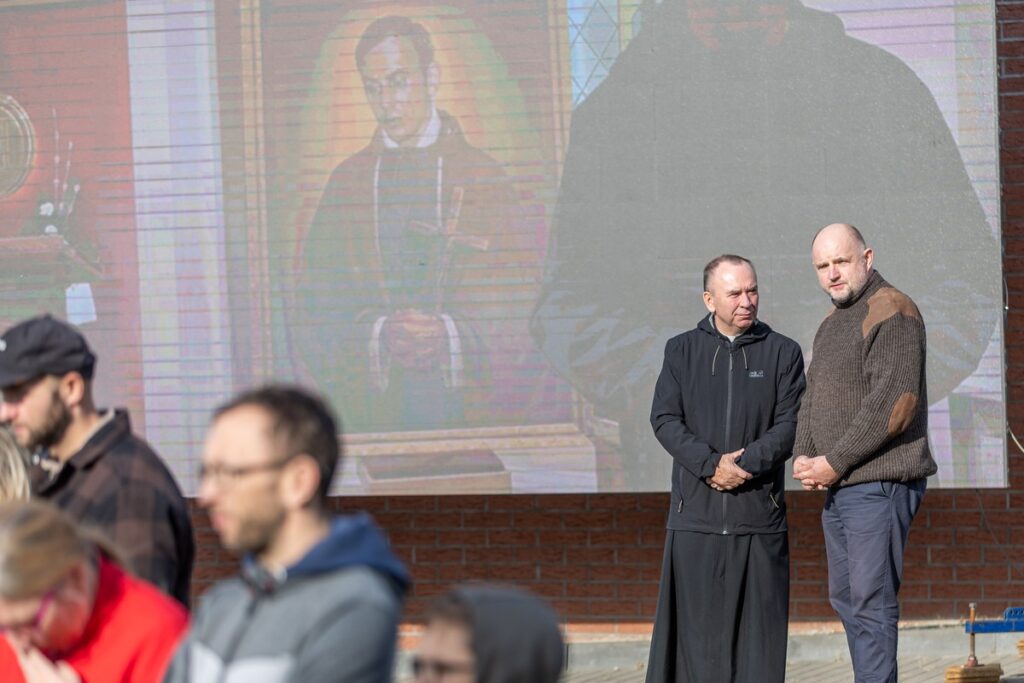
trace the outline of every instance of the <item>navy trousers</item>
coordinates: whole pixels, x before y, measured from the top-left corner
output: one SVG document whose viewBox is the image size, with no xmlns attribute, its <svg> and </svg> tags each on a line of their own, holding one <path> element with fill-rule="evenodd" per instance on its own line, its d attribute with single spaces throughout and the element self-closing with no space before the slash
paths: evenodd
<svg viewBox="0 0 1024 683">
<path fill-rule="evenodd" d="M 897 651 L 899 607 L 897 597 L 902 578 L 903 555 L 910 526 L 924 496 L 926 480 L 920 479 L 905 484 L 897 482 L 871 482 L 828 490 L 822 517 L 828 562 L 830 602 L 842 621 L 845 629 L 857 683 L 888 683 L 897 681 Z"/>
</svg>

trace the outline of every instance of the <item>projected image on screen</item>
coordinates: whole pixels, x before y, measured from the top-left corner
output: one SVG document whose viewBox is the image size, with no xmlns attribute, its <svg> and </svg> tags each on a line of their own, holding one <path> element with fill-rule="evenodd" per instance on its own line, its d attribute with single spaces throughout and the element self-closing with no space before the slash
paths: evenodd
<svg viewBox="0 0 1024 683">
<path fill-rule="evenodd" d="M 389 16 L 372 22 L 362 33 L 353 58 L 378 127 L 368 145 L 341 163 L 331 175 L 302 246 L 304 271 L 298 298 L 310 335 L 296 335 L 303 357 L 316 381 L 334 397 L 351 429 L 365 431 L 438 428 L 486 422 L 495 409 L 488 386 L 492 345 L 497 341 L 482 310 L 500 301 L 512 305 L 516 286 L 522 282 L 530 245 L 515 246 L 513 189 L 502 165 L 467 141 L 457 118 L 437 106 L 436 95 L 441 76 L 430 35 L 422 25 L 402 16 Z M 481 301 L 481 293 L 498 301 Z"/>
<path fill-rule="evenodd" d="M 326 393 L 340 412 L 350 444 L 352 484 L 375 491 L 414 490 L 431 479 L 510 490 L 534 478 L 536 486 L 596 488 L 593 448 L 572 422 L 572 395 L 567 383 L 548 366 L 528 333 L 528 317 L 538 294 L 546 242 L 546 198 L 554 195 L 557 178 L 551 134 L 555 107 L 553 81 L 517 75 L 531 46 L 517 45 L 495 30 L 508 21 L 495 11 L 447 6 L 422 7 L 393 4 L 385 8 L 335 7 L 315 23 L 332 27 L 296 57 L 295 44 L 268 19 L 263 45 L 272 84 L 279 73 L 282 86 L 298 92 L 294 73 L 305 65 L 305 105 L 288 126 L 289 111 L 274 112 L 281 129 L 271 129 L 272 144 L 298 148 L 299 153 L 271 161 L 280 171 L 275 223 L 297 227 L 280 256 L 283 297 L 289 301 L 285 343 L 277 347 L 291 359 L 295 375 Z M 521 35 L 541 45 L 549 44 L 545 13 L 538 13 Z M 304 10 L 282 2 L 273 19 L 311 20 Z M 289 198 L 284 195 L 296 178 L 306 178 L 319 192 Z M 535 61 L 528 69 L 549 68 L 545 60 Z M 577 442 L 564 451 L 564 438 Z"/>
<path fill-rule="evenodd" d="M 346 494 L 667 491 L 671 459 L 653 437 L 648 414 L 666 340 L 695 326 L 703 315 L 701 269 L 715 255 L 736 252 L 753 260 L 759 277 L 761 321 L 799 342 L 809 360 L 814 333 L 830 307 L 810 265 L 810 238 L 826 223 L 851 222 L 865 234 L 880 273 L 917 303 L 927 326 L 930 442 L 939 469 L 932 486 L 1006 486 L 994 4 L 926 0 L 443 0 L 105 0 L 87 3 L 17 0 L 0 7 L 0 320 L 48 310 L 78 323 L 100 353 L 99 402 L 130 407 L 135 426 L 172 465 L 186 492 L 196 493 L 196 460 L 212 409 L 238 389 L 269 380 L 300 382 L 327 395 L 343 423 L 346 458 L 333 490 Z"/>
<path fill-rule="evenodd" d="M 138 297 L 134 258 L 136 228 L 128 93 L 128 65 L 123 6 L 117 2 L 96 2 L 87 7 L 0 7 L 0 331 L 19 320 L 48 310 L 83 327 L 97 345 L 122 344 L 118 357 L 104 359 L 105 373 L 97 378 L 95 390 L 103 397 L 119 391 L 121 405 L 141 410 Z"/>
<path fill-rule="evenodd" d="M 667 480 L 669 463 L 648 426 L 651 385 L 666 340 L 704 317 L 699 274 L 703 264 L 721 252 L 750 256 L 757 268 L 762 292 L 759 318 L 799 341 L 809 355 L 813 334 L 829 305 L 814 285 L 808 254 L 811 236 L 818 227 L 839 220 L 862 227 L 875 251 L 878 271 L 917 300 L 928 326 L 928 389 L 936 425 L 965 419 L 968 429 L 932 430 L 940 461 L 977 458 L 985 446 L 1000 446 L 1002 407 L 997 376 L 978 395 L 976 383 L 954 391 L 973 375 L 998 332 L 1000 251 L 956 142 L 932 94 L 913 69 L 889 51 L 852 36 L 835 15 L 792 2 L 684 0 L 643 6 L 642 28 L 601 83 L 575 110 L 556 214 L 555 243 L 542 298 L 533 321 L 536 339 L 552 362 L 600 412 L 618 424 L 629 487 L 654 487 Z M 922 42 L 931 22 L 971 20 L 950 7 L 915 13 L 917 39 Z M 989 451 L 991 468 L 975 470 L 969 481 L 1001 482 L 1001 451 Z M 981 105 L 991 107 L 990 83 L 971 82 L 955 96 L 973 108 L 971 88 L 981 88 Z M 979 62 L 966 60 L 961 44 L 949 43 L 949 66 L 976 70 Z M 888 13 L 872 12 L 871 21 L 884 21 Z M 967 78 L 954 70 L 946 78 Z"/>
<path fill-rule="evenodd" d="M 260 57 L 259 96 L 243 105 L 262 114 L 264 150 L 238 145 L 251 167 L 264 167 L 267 251 L 270 324 L 250 327 L 270 331 L 274 375 L 302 381 L 325 391 L 342 415 L 350 457 L 337 489 L 345 492 L 666 490 L 670 459 L 653 438 L 648 421 L 653 384 L 666 339 L 695 325 L 702 314 L 700 268 L 725 251 L 750 256 L 759 270 L 762 320 L 810 350 L 813 335 L 829 306 L 809 263 L 813 231 L 832 221 L 852 222 L 868 236 L 880 273 L 916 300 L 928 325 L 932 445 L 940 465 L 939 485 L 1003 485 L 1005 478 L 1002 383 L 992 7 L 919 1 L 889 7 L 854 1 L 665 0 L 661 2 L 331 3 L 280 0 L 261 3 L 249 19 L 261 29 L 249 39 Z"/>
</svg>

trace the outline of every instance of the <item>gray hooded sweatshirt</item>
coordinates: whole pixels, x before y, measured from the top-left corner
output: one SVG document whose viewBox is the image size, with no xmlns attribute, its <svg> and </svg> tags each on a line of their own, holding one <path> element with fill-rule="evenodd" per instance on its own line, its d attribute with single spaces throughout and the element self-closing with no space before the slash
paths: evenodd
<svg viewBox="0 0 1024 683">
<path fill-rule="evenodd" d="M 240 576 L 219 584 L 203 597 L 190 632 L 176 654 L 163 681 L 167 683 L 390 683 L 401 600 L 409 581 L 405 568 L 389 549 L 385 538 L 366 514 L 338 517 L 332 523 L 330 534 L 281 576 L 274 575 L 247 557 Z"/>
</svg>

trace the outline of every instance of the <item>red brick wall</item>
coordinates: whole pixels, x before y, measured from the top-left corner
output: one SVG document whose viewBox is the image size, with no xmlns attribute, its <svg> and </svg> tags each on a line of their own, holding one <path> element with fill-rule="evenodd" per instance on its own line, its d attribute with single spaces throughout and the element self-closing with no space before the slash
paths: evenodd
<svg viewBox="0 0 1024 683">
<path fill-rule="evenodd" d="M 413 621 L 431 599 L 459 581 L 478 580 L 518 583 L 549 599 L 563 617 L 572 622 L 620 623 L 620 630 L 643 629 L 653 617 L 669 494 L 600 494 L 596 495 L 431 496 L 334 499 L 338 510 L 367 509 L 387 532 L 396 551 L 412 570 L 415 583 L 406 614 Z M 197 510 L 194 517 L 199 538 L 195 590 L 201 592 L 214 580 L 234 572 L 236 561 L 218 547 L 204 514 Z"/>
<path fill-rule="evenodd" d="M 407 616 L 414 621 L 426 602 L 455 582 L 476 579 L 519 583 L 550 599 L 564 617 L 581 629 L 589 623 L 600 629 L 645 630 L 653 616 L 668 500 L 667 494 L 605 494 L 597 495 L 429 496 L 337 500 L 339 509 L 360 507 L 369 510 L 388 532 L 398 553 L 409 564 L 416 581 Z M 957 618 L 967 614 L 967 602 L 978 601 L 982 615 L 997 616 L 1007 605 L 1024 605 L 1024 455 L 1012 444 L 1009 449 L 1010 490 L 930 490 L 913 526 L 906 555 L 902 601 L 904 618 Z M 1024 2 L 997 1 L 1004 256 L 1011 306 L 1006 332 L 1008 413 L 1011 428 L 1024 437 Z M 819 515 L 823 494 L 788 493 L 792 564 L 792 616 L 796 619 L 830 619 L 835 617 L 827 600 L 826 565 Z M 234 570 L 235 561 L 220 550 L 203 514 L 196 515 L 200 546 L 196 574 L 197 591 Z"/>
</svg>

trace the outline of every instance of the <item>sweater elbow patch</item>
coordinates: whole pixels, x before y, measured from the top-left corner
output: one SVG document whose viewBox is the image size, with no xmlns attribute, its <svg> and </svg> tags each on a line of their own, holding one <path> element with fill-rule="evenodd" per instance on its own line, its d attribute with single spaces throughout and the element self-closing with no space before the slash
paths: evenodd
<svg viewBox="0 0 1024 683">
<path fill-rule="evenodd" d="M 896 315 L 901 315 L 905 317 L 922 321 L 922 317 L 917 307 L 911 299 L 897 290 L 887 287 L 876 291 L 867 301 L 868 311 L 862 323 L 862 336 L 867 338 L 871 330 L 880 323 Z"/>
<path fill-rule="evenodd" d="M 908 392 L 901 395 L 894 405 L 888 420 L 887 433 L 890 438 L 904 432 L 909 428 L 915 416 L 918 402 L 918 396 Z"/>
</svg>

